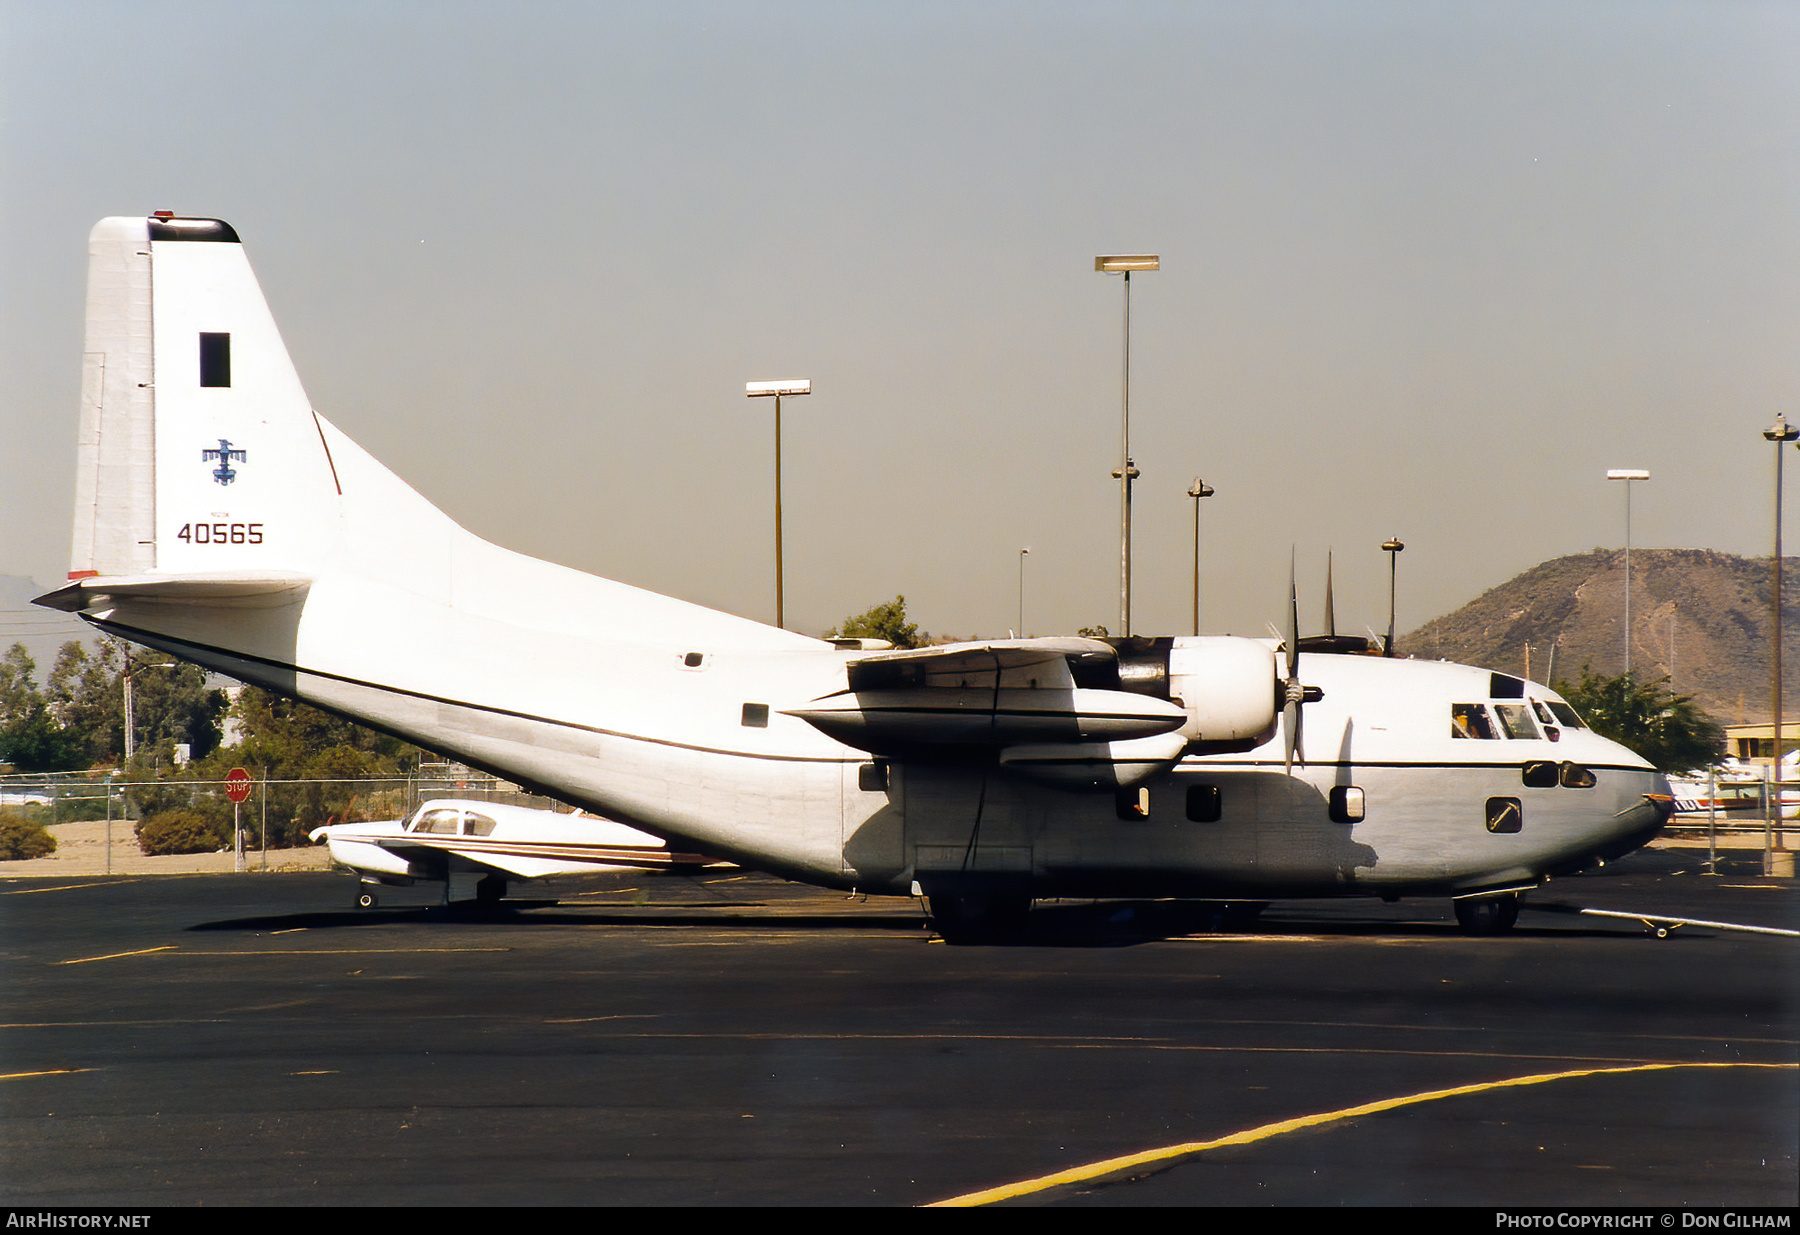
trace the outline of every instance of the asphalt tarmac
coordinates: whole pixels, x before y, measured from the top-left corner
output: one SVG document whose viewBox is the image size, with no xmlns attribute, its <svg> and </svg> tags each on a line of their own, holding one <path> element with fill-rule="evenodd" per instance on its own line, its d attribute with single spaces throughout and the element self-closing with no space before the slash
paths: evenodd
<svg viewBox="0 0 1800 1235">
<path fill-rule="evenodd" d="M 1800 1199 L 1800 940 L 1687 927 L 1656 940 L 1633 923 L 1545 910 L 1584 906 L 1797 928 L 1795 885 L 1739 871 L 1702 877 L 1692 853 L 1649 851 L 1534 894 L 1510 937 L 1464 938 L 1442 902 L 1277 902 L 1249 934 L 1214 933 L 1203 910 L 1166 903 L 1063 903 L 1039 908 L 1025 937 L 984 947 L 943 945 L 910 901 L 855 900 L 753 874 L 595 877 L 541 885 L 497 916 L 433 906 L 426 888 L 387 893 L 379 910 L 352 911 L 353 878 L 323 873 L 0 879 L 0 1201 L 12 1206 L 711 1204 L 921 1204 L 975 1196 L 986 1203 L 1089 1205 L 1787 1205 Z"/>
</svg>

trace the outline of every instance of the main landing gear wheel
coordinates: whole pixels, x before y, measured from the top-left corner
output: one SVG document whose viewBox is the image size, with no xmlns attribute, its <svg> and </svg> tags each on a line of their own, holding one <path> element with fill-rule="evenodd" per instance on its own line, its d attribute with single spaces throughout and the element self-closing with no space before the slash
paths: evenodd
<svg viewBox="0 0 1800 1235">
<path fill-rule="evenodd" d="M 928 898 L 928 912 L 932 926 L 948 943 L 984 942 L 1017 932 L 1025 926 L 1032 904 L 1030 895 L 941 895 Z"/>
<path fill-rule="evenodd" d="M 496 906 L 506 893 L 506 880 L 494 875 L 487 875 L 479 880 L 475 889 L 477 903 L 485 907 Z"/>
<path fill-rule="evenodd" d="M 1479 936 L 1503 934 L 1511 930 L 1516 922 L 1519 910 L 1519 899 L 1516 894 L 1490 897 L 1474 897 L 1458 899 L 1453 902 L 1456 919 L 1465 933 Z"/>
</svg>

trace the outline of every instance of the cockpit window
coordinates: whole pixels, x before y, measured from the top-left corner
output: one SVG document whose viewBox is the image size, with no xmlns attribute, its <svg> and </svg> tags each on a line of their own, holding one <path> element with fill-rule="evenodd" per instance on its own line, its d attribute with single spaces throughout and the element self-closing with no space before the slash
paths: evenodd
<svg viewBox="0 0 1800 1235">
<path fill-rule="evenodd" d="M 1530 709 L 1524 704 L 1505 704 L 1497 703 L 1495 707 L 1502 728 L 1509 739 L 1538 739 L 1540 735 L 1531 717 Z"/>
<path fill-rule="evenodd" d="M 495 827 L 495 821 L 491 818 L 470 811 L 466 816 L 464 824 L 464 834 L 478 837 L 491 835 Z"/>
<path fill-rule="evenodd" d="M 1567 727 L 1579 729 L 1586 727 L 1578 715 L 1568 704 L 1558 701 L 1549 701 L 1548 706 L 1557 718 Z"/>
<path fill-rule="evenodd" d="M 438 808 L 426 812 L 415 821 L 412 830 L 416 833 L 424 833 L 453 835 L 457 834 L 459 826 L 459 812 L 454 809 Z"/>
<path fill-rule="evenodd" d="M 1484 704 L 1474 703 L 1458 703 L 1452 705 L 1452 738 L 1497 739 L 1497 734 Z"/>
</svg>

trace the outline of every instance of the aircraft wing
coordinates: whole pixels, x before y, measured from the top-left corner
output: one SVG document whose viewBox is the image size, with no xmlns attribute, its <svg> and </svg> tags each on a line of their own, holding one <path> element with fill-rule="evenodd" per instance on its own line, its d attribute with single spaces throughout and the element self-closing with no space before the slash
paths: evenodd
<svg viewBox="0 0 1800 1235">
<path fill-rule="evenodd" d="M 1080 637 L 1046 637 L 1040 638 L 961 643 L 877 653 L 851 660 L 848 664 L 849 688 L 852 692 L 880 689 L 908 681 L 923 685 L 949 684 L 951 679 L 968 674 L 983 674 L 1067 661 L 1071 657 L 1098 662 L 1117 660 L 1115 648 L 1099 640 Z"/>
<path fill-rule="evenodd" d="M 674 851 L 646 836 L 643 844 L 619 841 L 593 842 L 566 839 L 544 840 L 388 831 L 389 824 L 361 830 L 354 824 L 315 829 L 310 836 L 330 842 L 333 857 L 351 868 L 370 873 L 439 878 L 453 865 L 488 869 L 514 878 L 528 879 L 612 869 L 666 869 L 709 865 L 713 860 L 701 855 Z"/>
<path fill-rule="evenodd" d="M 659 843 L 640 844 L 596 843 L 409 834 L 384 840 L 381 847 L 400 856 L 431 851 L 519 878 L 536 878 L 560 874 L 576 874 L 614 868 L 661 869 L 707 865 L 713 860 L 696 854 L 673 852 Z"/>
</svg>

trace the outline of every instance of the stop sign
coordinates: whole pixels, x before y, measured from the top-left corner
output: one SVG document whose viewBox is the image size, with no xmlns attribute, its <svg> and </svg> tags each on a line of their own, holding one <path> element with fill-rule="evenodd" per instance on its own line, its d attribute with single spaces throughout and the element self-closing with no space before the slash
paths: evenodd
<svg viewBox="0 0 1800 1235">
<path fill-rule="evenodd" d="M 245 769 L 238 767 L 232 769 L 225 778 L 226 793 L 229 799 L 235 803 L 242 803 L 250 796 L 252 785 L 250 776 Z"/>
</svg>

